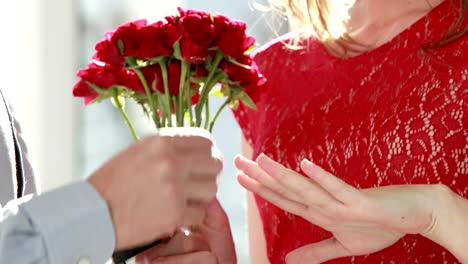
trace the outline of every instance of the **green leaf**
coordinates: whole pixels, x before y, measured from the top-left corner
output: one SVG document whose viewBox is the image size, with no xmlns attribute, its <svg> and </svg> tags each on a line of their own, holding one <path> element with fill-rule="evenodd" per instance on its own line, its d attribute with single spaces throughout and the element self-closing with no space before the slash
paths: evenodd
<svg viewBox="0 0 468 264">
<path fill-rule="evenodd" d="M 99 103 L 103 101 L 108 99 L 110 97 L 107 95 L 102 94 L 100 95 L 91 102 L 92 103 Z"/>
<path fill-rule="evenodd" d="M 253 45 L 248 48 L 244 54 L 247 54 L 245 55 L 249 54 L 256 49 L 257 45 L 254 43 Z"/>
<path fill-rule="evenodd" d="M 210 93 L 210 96 L 216 97 L 218 98 L 222 98 L 226 96 L 224 94 L 223 91 L 220 90 L 222 89 L 215 89 L 217 88 L 213 89 Z"/>
<path fill-rule="evenodd" d="M 177 59 L 182 61 L 183 59 L 181 53 L 180 42 L 179 40 L 177 41 L 173 44 L 174 52 L 174 57 Z"/>
<path fill-rule="evenodd" d="M 129 95 L 129 97 L 133 99 L 139 103 L 147 103 L 148 99 L 146 95 L 139 93 L 135 92 L 131 92 Z"/>
<path fill-rule="evenodd" d="M 112 97 L 111 100 L 112 104 L 117 108 L 119 108 L 124 109 L 125 105 L 125 98 L 122 96 L 114 96 L 116 97 Z"/>
<path fill-rule="evenodd" d="M 216 97 L 219 98 L 223 98 L 229 95 L 229 90 L 225 88 L 223 88 L 219 85 L 216 85 L 210 92 L 210 96 Z"/>
<path fill-rule="evenodd" d="M 164 59 L 165 59 L 165 56 L 161 56 L 153 58 L 152 58 L 148 60 L 147 61 L 148 65 L 158 64 L 158 63 Z"/>
<path fill-rule="evenodd" d="M 239 105 L 239 100 L 237 99 L 232 100 L 229 104 L 230 108 L 234 109 L 235 110 L 237 109 Z"/>
<path fill-rule="evenodd" d="M 251 69 L 251 67 L 247 65 L 241 63 L 234 59 L 235 58 L 230 57 L 229 56 L 228 61 L 242 68 L 249 70 Z"/>
<path fill-rule="evenodd" d="M 108 89 L 104 89 L 90 82 L 85 82 L 96 92 L 100 94 L 111 94 Z"/>
<path fill-rule="evenodd" d="M 155 78 L 151 84 L 151 91 L 157 91 L 157 87 L 156 89 L 157 85 L 157 82 Z"/>
<path fill-rule="evenodd" d="M 128 88 L 128 87 L 120 85 L 116 85 L 112 87 L 118 95 L 125 96 L 132 96 L 130 95 L 134 92 Z"/>
<path fill-rule="evenodd" d="M 234 86 L 227 84 L 225 84 L 225 89 L 229 91 L 227 92 L 228 96 L 229 94 L 233 96 L 234 98 L 238 98 L 240 93 L 244 90 L 243 89 L 242 86 L 238 85 L 234 85 Z"/>
<path fill-rule="evenodd" d="M 136 61 L 137 66 L 142 67 L 144 67 L 149 66 L 148 61 L 140 59 L 137 58 Z"/>
<path fill-rule="evenodd" d="M 193 82 L 199 84 L 200 86 L 204 83 L 205 83 L 207 79 L 206 75 L 205 77 L 193 77 L 190 79 L 192 83 Z"/>
<path fill-rule="evenodd" d="M 248 94 L 242 91 L 239 95 L 239 98 L 242 102 L 244 104 L 250 108 L 255 110 L 257 109 L 255 104 Z"/>
<path fill-rule="evenodd" d="M 118 47 L 121 55 L 125 54 L 124 53 L 124 44 L 122 40 L 120 38 L 118 41 Z"/>
<path fill-rule="evenodd" d="M 188 122 L 186 123 L 191 123 L 190 116 L 189 112 L 187 112 L 191 110 L 189 110 L 184 113 L 184 119 Z"/>
<path fill-rule="evenodd" d="M 119 89 L 118 91 L 118 86 L 114 86 L 106 89 L 104 89 L 92 83 L 88 82 L 87 83 L 95 92 L 99 94 L 98 98 L 97 98 L 92 102 L 100 102 L 110 97 L 112 97 L 116 94 L 120 94 Z"/>
</svg>

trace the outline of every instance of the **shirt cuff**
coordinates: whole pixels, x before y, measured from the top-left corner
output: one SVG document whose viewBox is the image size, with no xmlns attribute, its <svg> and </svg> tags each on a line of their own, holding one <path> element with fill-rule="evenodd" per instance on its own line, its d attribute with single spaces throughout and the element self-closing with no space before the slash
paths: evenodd
<svg viewBox="0 0 468 264">
<path fill-rule="evenodd" d="M 51 264 L 78 263 L 85 258 L 91 263 L 105 263 L 111 256 L 115 246 L 115 234 L 108 206 L 104 200 L 92 186 L 86 182 L 80 182 L 63 187 L 36 197 L 29 202 L 21 206 L 21 210 L 28 214 L 31 219 L 33 224 L 43 238 L 48 254 L 48 258 Z"/>
</svg>

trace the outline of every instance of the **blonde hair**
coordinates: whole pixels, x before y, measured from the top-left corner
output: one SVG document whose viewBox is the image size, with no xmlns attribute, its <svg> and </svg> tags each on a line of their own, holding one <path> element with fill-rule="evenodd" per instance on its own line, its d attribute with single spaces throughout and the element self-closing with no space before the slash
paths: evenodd
<svg viewBox="0 0 468 264">
<path fill-rule="evenodd" d="M 272 8 L 277 12 L 287 16 L 290 20 L 293 28 L 300 28 L 302 33 L 301 36 L 307 36 L 314 35 L 325 44 L 325 46 L 333 52 L 338 48 L 344 48 L 346 44 L 346 49 L 353 51 L 353 47 L 363 47 L 347 35 L 345 25 L 347 11 L 354 1 L 352 0 L 331 1 L 323 0 L 269 0 Z M 441 39 L 429 45 L 431 47 L 438 46 L 442 46 L 451 42 L 459 38 L 468 32 L 468 26 L 462 26 L 464 20 L 468 10 L 468 0 L 449 0 L 460 7 L 460 13 L 457 20 Z"/>
</svg>

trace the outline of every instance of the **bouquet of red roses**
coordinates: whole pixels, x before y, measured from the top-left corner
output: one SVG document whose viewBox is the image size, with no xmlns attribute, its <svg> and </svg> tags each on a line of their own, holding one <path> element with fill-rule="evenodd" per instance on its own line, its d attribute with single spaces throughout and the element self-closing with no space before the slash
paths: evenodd
<svg viewBox="0 0 468 264">
<path fill-rule="evenodd" d="M 178 8 L 179 14 L 151 24 L 144 20 L 138 20 L 121 25 L 114 31 L 105 34 L 105 38 L 95 45 L 95 53 L 87 67 L 78 71 L 79 80 L 73 88 L 73 95 L 84 98 L 85 104 L 110 99 L 122 115 L 130 129 L 134 138 L 139 138 L 124 108 L 125 99 L 134 99 L 155 124 L 156 128 L 178 126 L 190 126 L 203 127 L 211 132 L 219 113 L 227 106 L 236 107 L 240 101 L 247 106 L 255 108 L 254 102 L 264 87 L 265 80 L 249 53 L 254 47 L 255 38 L 246 34 L 246 23 L 234 20 L 222 15 L 195 10 L 185 10 Z M 213 117 L 210 117 L 209 102 L 210 95 L 225 97 L 225 101 Z"/>
</svg>

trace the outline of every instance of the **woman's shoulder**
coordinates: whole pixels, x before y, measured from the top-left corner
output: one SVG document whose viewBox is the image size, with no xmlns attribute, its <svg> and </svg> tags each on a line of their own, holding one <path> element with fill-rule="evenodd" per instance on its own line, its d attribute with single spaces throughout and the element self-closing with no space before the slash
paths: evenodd
<svg viewBox="0 0 468 264">
<path fill-rule="evenodd" d="M 317 39 L 313 37 L 306 37 L 302 36 L 297 32 L 291 32 L 276 38 L 257 48 L 253 55 L 254 58 L 257 64 L 262 65 L 266 63 L 271 64 L 275 64 L 275 62 L 281 63 L 281 64 L 298 62 L 300 58 L 308 57 L 308 58 L 312 57 L 316 58 L 323 54 L 324 49 L 322 43 Z"/>
</svg>

